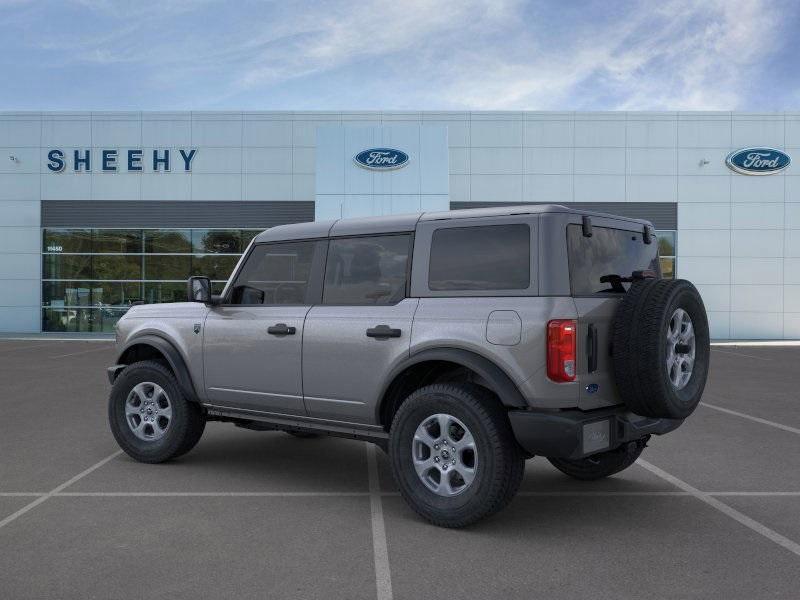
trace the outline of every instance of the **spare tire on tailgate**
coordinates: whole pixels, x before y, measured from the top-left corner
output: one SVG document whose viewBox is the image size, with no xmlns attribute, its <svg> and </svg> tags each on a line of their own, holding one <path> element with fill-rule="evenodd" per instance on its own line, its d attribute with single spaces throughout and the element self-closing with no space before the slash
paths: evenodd
<svg viewBox="0 0 800 600">
<path fill-rule="evenodd" d="M 623 401 L 632 412 L 644 416 L 677 419 L 684 419 L 694 411 L 702 396 L 708 373 L 710 351 L 708 321 L 704 305 L 696 288 L 687 280 L 644 279 L 634 281 L 624 297 L 615 316 L 612 338 L 613 369 L 617 387 Z"/>
</svg>

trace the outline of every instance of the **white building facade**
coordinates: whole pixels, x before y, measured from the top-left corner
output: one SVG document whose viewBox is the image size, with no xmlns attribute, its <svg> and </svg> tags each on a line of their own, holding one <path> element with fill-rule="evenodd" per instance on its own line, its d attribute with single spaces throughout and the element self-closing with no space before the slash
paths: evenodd
<svg viewBox="0 0 800 600">
<path fill-rule="evenodd" d="M 285 112 L 53 113 L 0 113 L 0 332 L 109 332 L 132 301 L 170 302 L 185 297 L 185 277 L 201 273 L 223 282 L 254 233 L 269 226 L 307 220 L 519 203 L 561 203 L 650 219 L 659 232 L 663 272 L 694 281 L 705 300 L 715 339 L 800 339 L 800 163 L 757 176 L 729 168 L 725 158 L 740 149 L 769 149 L 789 160 L 800 153 L 800 113 L 662 112 L 657 113 L 507 112 Z M 378 170 L 353 158 L 366 150 L 399 151 L 400 161 Z"/>
</svg>

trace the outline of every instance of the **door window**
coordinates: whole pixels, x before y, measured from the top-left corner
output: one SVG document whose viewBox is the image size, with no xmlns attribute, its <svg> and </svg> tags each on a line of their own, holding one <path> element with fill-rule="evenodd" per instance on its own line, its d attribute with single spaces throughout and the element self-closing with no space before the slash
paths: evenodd
<svg viewBox="0 0 800 600">
<path fill-rule="evenodd" d="M 231 304 L 260 305 L 295 305 L 307 303 L 310 277 L 316 242 L 308 241 L 257 245 L 249 255 L 234 283 L 231 295 Z"/>
<path fill-rule="evenodd" d="M 344 305 L 388 305 L 397 303 L 405 297 L 408 261 L 410 246 L 410 234 L 344 238 L 331 240 L 328 253 L 323 294 L 323 304 Z"/>
</svg>

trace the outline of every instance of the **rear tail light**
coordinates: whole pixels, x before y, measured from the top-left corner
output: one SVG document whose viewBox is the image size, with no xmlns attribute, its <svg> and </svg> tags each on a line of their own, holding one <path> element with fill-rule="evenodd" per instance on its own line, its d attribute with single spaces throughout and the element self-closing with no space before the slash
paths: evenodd
<svg viewBox="0 0 800 600">
<path fill-rule="evenodd" d="M 547 374 L 550 379 L 557 382 L 569 382 L 575 380 L 576 370 L 576 320 L 550 320 L 547 326 Z"/>
</svg>

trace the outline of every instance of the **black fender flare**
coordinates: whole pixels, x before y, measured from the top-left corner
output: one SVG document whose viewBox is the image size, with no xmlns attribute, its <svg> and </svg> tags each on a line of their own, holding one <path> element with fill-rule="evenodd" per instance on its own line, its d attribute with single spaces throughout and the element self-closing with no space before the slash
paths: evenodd
<svg viewBox="0 0 800 600">
<path fill-rule="evenodd" d="M 167 339 L 157 335 L 151 334 L 145 334 L 131 339 L 128 341 L 118 355 L 117 363 L 122 364 L 121 359 L 130 348 L 139 345 L 151 346 L 160 352 L 166 359 L 177 380 L 182 392 L 191 401 L 198 401 L 198 397 L 192 379 L 185 361 L 181 354 L 172 342 Z"/>
<path fill-rule="evenodd" d="M 516 408 L 527 408 L 528 404 L 516 385 L 506 372 L 489 359 L 472 351 L 459 348 L 446 347 L 428 349 L 412 354 L 395 367 L 387 378 L 381 391 L 376 409 L 379 416 L 382 409 L 383 401 L 390 387 L 401 373 L 413 365 L 429 361 L 444 361 L 454 363 L 470 369 L 486 381 L 497 395 L 504 406 Z"/>
</svg>

